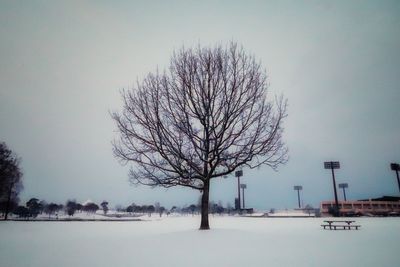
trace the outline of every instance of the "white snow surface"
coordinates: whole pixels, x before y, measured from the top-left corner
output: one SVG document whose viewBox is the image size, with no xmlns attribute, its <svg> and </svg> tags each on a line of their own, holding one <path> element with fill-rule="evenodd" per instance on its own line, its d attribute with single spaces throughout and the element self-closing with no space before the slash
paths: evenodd
<svg viewBox="0 0 400 267">
<path fill-rule="evenodd" d="M 200 216 L 167 217 L 159 218 L 153 215 L 148 221 L 126 222 L 24 222 L 14 221 L 0 222 L 0 267 L 86 266 L 111 267 L 128 266 L 225 266 L 229 267 L 240 266 L 244 267 L 259 266 L 293 266 L 298 267 L 323 266 L 327 267 L 366 266 L 398 266 L 400 259 L 398 248 L 400 240 L 400 218 L 356 218 L 357 224 L 362 225 L 361 230 L 331 231 L 322 229 L 323 218 L 248 218 L 229 216 L 210 216 L 211 231 L 199 231 Z"/>
</svg>

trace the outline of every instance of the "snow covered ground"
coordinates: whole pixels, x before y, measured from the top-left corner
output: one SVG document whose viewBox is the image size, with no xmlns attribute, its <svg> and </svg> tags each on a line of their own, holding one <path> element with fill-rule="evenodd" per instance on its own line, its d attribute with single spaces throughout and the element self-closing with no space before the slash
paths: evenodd
<svg viewBox="0 0 400 267">
<path fill-rule="evenodd" d="M 208 231 L 197 231 L 201 219 L 197 216 L 192 216 L 161 218 L 153 215 L 149 221 L 123 222 L 0 222 L 0 267 L 83 266 L 110 266 L 114 267 L 125 266 L 240 266 L 244 267 L 261 266 L 333 266 L 337 267 L 354 266 L 398 266 L 400 255 L 398 248 L 400 241 L 400 218 L 356 218 L 357 224 L 362 224 L 361 231 L 335 231 L 323 230 L 320 225 L 325 218 L 249 218 L 222 216 L 210 217 L 212 230 Z"/>
</svg>

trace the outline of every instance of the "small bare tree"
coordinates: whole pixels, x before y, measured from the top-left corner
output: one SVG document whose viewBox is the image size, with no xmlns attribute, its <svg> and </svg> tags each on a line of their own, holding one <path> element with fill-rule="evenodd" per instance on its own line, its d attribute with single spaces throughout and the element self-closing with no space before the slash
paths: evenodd
<svg viewBox="0 0 400 267">
<path fill-rule="evenodd" d="M 4 220 L 7 220 L 10 211 L 12 207 L 17 205 L 18 201 L 18 195 L 23 188 L 22 183 L 22 172 L 20 166 L 21 159 L 14 153 L 10 150 L 4 142 L 0 142 L 0 202 L 4 207 L 4 211 L 2 207 L 2 211 L 4 214 Z"/>
<path fill-rule="evenodd" d="M 282 122 L 286 115 L 286 101 L 282 97 L 267 101 L 267 77 L 260 64 L 235 43 L 231 43 L 226 49 L 220 46 L 213 48 L 181 49 L 172 56 L 169 70 L 162 73 L 150 73 L 135 89 L 121 91 L 124 104 L 122 113 L 114 112 L 112 116 L 117 125 L 120 136 L 113 144 L 115 156 L 123 163 L 134 163 L 129 173 L 131 183 L 164 187 L 183 186 L 202 191 L 201 229 L 209 229 L 208 213 L 210 180 L 216 178 L 225 176 L 244 166 L 254 168 L 264 164 L 276 169 L 278 165 L 287 162 L 287 149 L 282 140 Z"/>
</svg>

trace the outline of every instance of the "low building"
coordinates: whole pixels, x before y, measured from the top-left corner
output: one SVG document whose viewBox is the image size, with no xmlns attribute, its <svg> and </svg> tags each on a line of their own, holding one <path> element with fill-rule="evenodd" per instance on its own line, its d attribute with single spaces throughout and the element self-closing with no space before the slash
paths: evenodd
<svg viewBox="0 0 400 267">
<path fill-rule="evenodd" d="M 352 201 L 338 201 L 340 213 L 345 216 L 400 216 L 400 197 L 384 196 L 384 197 L 372 199 Z M 321 216 L 327 216 L 331 213 L 328 212 L 335 207 L 335 201 L 323 201 L 320 205 Z"/>
</svg>

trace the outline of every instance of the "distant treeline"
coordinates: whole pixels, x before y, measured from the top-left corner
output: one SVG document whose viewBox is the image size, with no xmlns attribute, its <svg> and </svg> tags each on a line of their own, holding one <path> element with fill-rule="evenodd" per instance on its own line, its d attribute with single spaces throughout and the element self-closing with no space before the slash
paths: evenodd
<svg viewBox="0 0 400 267">
<path fill-rule="evenodd" d="M 121 212 L 126 212 L 132 214 L 142 214 L 149 213 L 150 217 L 152 213 L 158 213 L 161 217 L 164 212 L 167 216 L 172 213 L 187 214 L 193 214 L 191 215 L 198 214 L 201 210 L 201 204 L 196 204 L 186 205 L 182 207 L 174 206 L 169 210 L 162 206 L 158 202 L 154 205 L 137 205 L 134 203 L 126 207 L 118 206 L 116 207 L 116 211 Z M 210 213 L 213 214 L 231 213 L 235 210 L 229 205 L 225 208 L 220 202 L 219 204 L 211 202 L 210 201 L 209 206 Z"/>
<path fill-rule="evenodd" d="M 189 214 L 193 215 L 199 213 L 201 209 L 201 205 L 192 204 L 187 206 L 180 207 L 178 206 L 174 206 L 170 209 L 166 209 L 157 202 L 153 205 L 138 205 L 134 203 L 126 207 L 119 205 L 115 206 L 115 212 L 109 213 L 108 201 L 104 201 L 98 205 L 93 202 L 88 202 L 81 204 L 74 200 L 69 200 L 64 204 L 48 203 L 44 200 L 40 200 L 36 198 L 32 198 L 23 205 L 18 205 L 18 202 L 13 202 L 8 206 L 11 213 L 20 218 L 36 218 L 38 215 L 43 214 L 47 215 L 49 219 L 64 215 L 73 216 L 77 213 L 85 212 L 89 214 L 94 214 L 100 209 L 105 216 L 116 217 L 120 217 L 121 215 L 130 216 L 138 216 L 146 214 L 150 216 L 154 213 L 158 214 L 161 218 L 162 214 L 168 215 L 172 213 Z M 229 203 L 227 207 L 223 207 L 222 203 L 216 203 L 210 202 L 209 207 L 210 213 L 213 214 L 233 213 L 235 211 Z M 7 209 L 5 202 L 0 202 L 0 213 L 5 214 Z"/>
<path fill-rule="evenodd" d="M 46 201 L 35 198 L 31 198 L 25 205 L 20 205 L 16 202 L 12 202 L 10 206 L 10 212 L 16 215 L 21 218 L 30 218 L 28 217 L 36 218 L 40 214 L 47 214 L 49 217 L 54 216 L 58 216 L 60 212 L 65 212 L 63 213 L 67 215 L 72 216 L 77 212 L 81 212 L 94 213 L 101 208 L 97 204 L 92 202 L 88 202 L 83 205 L 72 200 L 68 200 L 65 205 L 61 204 L 53 203 L 47 203 Z M 108 211 L 108 202 L 103 201 L 100 205 L 106 215 Z M 6 211 L 6 203 L 2 202 L 0 204 L 0 211 L 3 215 Z"/>
</svg>

